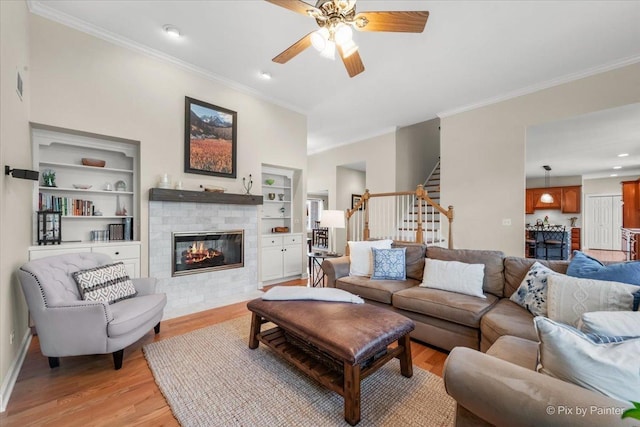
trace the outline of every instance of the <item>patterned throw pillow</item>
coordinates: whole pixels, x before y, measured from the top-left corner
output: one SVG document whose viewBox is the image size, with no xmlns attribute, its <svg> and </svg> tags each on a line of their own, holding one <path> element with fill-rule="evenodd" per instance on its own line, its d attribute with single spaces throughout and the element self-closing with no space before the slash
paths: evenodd
<svg viewBox="0 0 640 427">
<path fill-rule="evenodd" d="M 406 280 L 406 248 L 382 249 L 372 248 L 373 254 L 373 273 L 371 277 L 372 280 Z"/>
<path fill-rule="evenodd" d="M 110 304 L 135 296 L 137 292 L 127 273 L 123 263 L 119 262 L 114 264 L 107 265 L 79 271 L 72 274 L 78 286 L 82 298 L 87 301 L 106 301 Z"/>
<path fill-rule="evenodd" d="M 547 316 L 547 279 L 549 275 L 558 274 L 547 267 L 536 261 L 530 268 L 517 290 L 511 295 L 510 300 L 526 309 L 535 316 Z"/>
</svg>

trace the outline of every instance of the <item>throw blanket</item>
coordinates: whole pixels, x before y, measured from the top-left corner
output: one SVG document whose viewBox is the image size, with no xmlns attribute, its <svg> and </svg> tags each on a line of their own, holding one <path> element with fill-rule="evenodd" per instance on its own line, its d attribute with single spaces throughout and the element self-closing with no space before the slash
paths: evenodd
<svg viewBox="0 0 640 427">
<path fill-rule="evenodd" d="M 265 293 L 262 297 L 263 300 L 312 300 L 319 301 L 348 302 L 358 304 L 364 303 L 364 300 L 358 296 L 343 290 L 334 288 L 314 288 L 295 286 L 275 286 Z"/>
</svg>

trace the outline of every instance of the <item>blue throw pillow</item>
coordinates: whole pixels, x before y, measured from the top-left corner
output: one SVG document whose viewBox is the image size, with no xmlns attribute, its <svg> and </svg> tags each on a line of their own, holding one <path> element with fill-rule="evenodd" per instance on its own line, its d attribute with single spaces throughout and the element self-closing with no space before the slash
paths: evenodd
<svg viewBox="0 0 640 427">
<path fill-rule="evenodd" d="M 599 261 L 579 251 L 574 251 L 572 259 L 567 270 L 567 275 L 574 277 L 625 283 L 640 286 L 640 261 L 628 262 L 613 264 L 605 266 Z"/>
<path fill-rule="evenodd" d="M 372 248 L 373 254 L 373 273 L 370 279 L 377 280 L 406 280 L 406 248 L 380 249 Z"/>
</svg>

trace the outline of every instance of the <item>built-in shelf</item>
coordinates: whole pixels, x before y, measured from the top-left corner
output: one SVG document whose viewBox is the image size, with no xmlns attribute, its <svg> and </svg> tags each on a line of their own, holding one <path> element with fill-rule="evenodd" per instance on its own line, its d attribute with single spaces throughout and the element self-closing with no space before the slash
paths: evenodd
<svg viewBox="0 0 640 427">
<path fill-rule="evenodd" d="M 40 164 L 41 166 L 54 167 L 58 168 L 59 167 L 72 169 L 76 169 L 84 171 L 93 171 L 99 173 L 105 172 L 124 173 L 132 174 L 135 172 L 133 170 L 125 169 L 112 168 L 81 165 L 65 163 L 41 161 Z"/>
<path fill-rule="evenodd" d="M 206 203 L 230 204 L 245 205 L 259 205 L 263 204 L 263 197 L 260 195 L 248 195 L 228 193 L 224 193 L 200 191 L 181 190 L 154 188 L 149 189 L 149 201 L 156 201 L 179 202 Z"/>
<path fill-rule="evenodd" d="M 100 215 L 64 215 L 66 216 L 62 216 L 62 218 L 67 219 L 115 219 L 134 218 L 132 216 Z"/>
<path fill-rule="evenodd" d="M 133 195 L 133 192 L 121 191 L 113 191 L 97 189 L 84 189 L 74 188 L 54 187 L 40 186 L 39 189 L 41 191 L 69 192 L 87 193 L 96 194 L 112 194 L 119 195 L 117 194 L 128 195 Z"/>
</svg>

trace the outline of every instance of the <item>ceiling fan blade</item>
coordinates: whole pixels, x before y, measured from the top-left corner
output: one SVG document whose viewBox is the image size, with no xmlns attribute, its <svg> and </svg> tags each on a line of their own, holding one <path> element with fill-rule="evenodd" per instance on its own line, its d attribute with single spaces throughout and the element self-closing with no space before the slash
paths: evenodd
<svg viewBox="0 0 640 427">
<path fill-rule="evenodd" d="M 272 61 L 278 63 L 283 64 L 287 62 L 300 53 L 306 49 L 311 46 L 311 36 L 312 32 L 303 37 L 281 53 L 272 59 Z"/>
<path fill-rule="evenodd" d="M 361 31 L 403 32 L 419 33 L 423 32 L 425 26 L 429 15 L 429 11 L 389 11 L 385 12 L 366 12 L 358 13 L 353 19 L 355 29 Z"/>
<path fill-rule="evenodd" d="M 353 77 L 359 74 L 365 70 L 365 68 L 361 59 L 358 51 L 356 51 L 347 57 L 344 57 L 342 48 L 339 46 L 337 46 L 341 58 L 345 66 L 350 77 Z"/>
<path fill-rule="evenodd" d="M 264 0 L 270 3 L 274 4 L 298 13 L 308 16 L 310 16 L 309 11 L 313 11 L 314 12 L 321 15 L 321 11 L 315 7 L 304 2 L 300 0 Z"/>
</svg>

